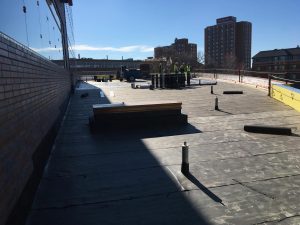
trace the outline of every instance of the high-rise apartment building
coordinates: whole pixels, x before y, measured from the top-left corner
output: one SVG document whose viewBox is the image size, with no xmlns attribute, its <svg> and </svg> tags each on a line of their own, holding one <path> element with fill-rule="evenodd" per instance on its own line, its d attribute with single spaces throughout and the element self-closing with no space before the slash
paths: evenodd
<svg viewBox="0 0 300 225">
<path fill-rule="evenodd" d="M 243 69 L 251 69 L 251 43 L 252 25 L 250 22 L 244 21 L 236 22 L 236 17 L 230 16 L 228 17 L 220 18 L 216 20 L 217 24 L 205 28 L 205 65 L 208 67 L 222 68 Z"/>
</svg>

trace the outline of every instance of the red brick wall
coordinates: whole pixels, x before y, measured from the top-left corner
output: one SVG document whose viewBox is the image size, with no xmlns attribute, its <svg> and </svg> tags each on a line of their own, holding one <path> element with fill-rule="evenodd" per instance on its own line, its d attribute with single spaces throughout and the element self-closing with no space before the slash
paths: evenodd
<svg viewBox="0 0 300 225">
<path fill-rule="evenodd" d="M 48 60 L 32 52 L 26 48 L 5 37 L 0 35 L 0 216 L 0 225 L 5 223 L 7 218 L 18 199 L 34 169 L 32 157 L 42 140 L 49 131 L 57 119 L 63 112 L 62 105 L 68 98 L 70 91 L 70 74 L 65 70 Z"/>
</svg>

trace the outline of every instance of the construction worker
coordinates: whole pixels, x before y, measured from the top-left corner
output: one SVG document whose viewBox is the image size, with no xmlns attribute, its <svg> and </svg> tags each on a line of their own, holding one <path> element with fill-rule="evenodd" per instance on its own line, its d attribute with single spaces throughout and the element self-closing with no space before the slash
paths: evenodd
<svg viewBox="0 0 300 225">
<path fill-rule="evenodd" d="M 160 88 L 164 88 L 164 84 L 165 82 L 164 79 L 165 81 L 164 75 L 165 69 L 162 64 L 161 62 L 159 65 L 159 76 L 160 84 Z"/>
<path fill-rule="evenodd" d="M 178 71 L 179 73 L 178 68 L 178 62 L 177 62 L 174 64 L 173 71 L 175 74 L 176 75 L 171 75 L 170 78 L 170 82 L 171 88 L 177 88 L 178 86 Z"/>
<path fill-rule="evenodd" d="M 173 69 L 175 70 L 173 72 L 176 74 L 178 74 L 178 64 L 177 61 L 174 65 Z"/>
<path fill-rule="evenodd" d="M 180 73 L 183 74 L 184 74 L 184 63 L 182 63 L 180 67 Z"/>
<path fill-rule="evenodd" d="M 187 81 L 187 85 L 190 86 L 191 72 L 191 68 L 189 64 L 187 64 L 186 67 Z"/>
<path fill-rule="evenodd" d="M 163 68 L 162 67 L 162 63 L 160 63 L 159 66 L 159 73 L 161 76 Z"/>
<path fill-rule="evenodd" d="M 168 75 L 171 71 L 172 61 L 171 57 L 169 57 L 166 64 L 166 73 L 168 73 Z"/>
</svg>

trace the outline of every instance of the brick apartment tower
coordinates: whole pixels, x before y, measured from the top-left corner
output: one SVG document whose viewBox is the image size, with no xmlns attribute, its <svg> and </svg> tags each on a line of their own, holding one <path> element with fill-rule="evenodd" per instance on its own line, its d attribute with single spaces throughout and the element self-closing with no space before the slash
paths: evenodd
<svg viewBox="0 0 300 225">
<path fill-rule="evenodd" d="M 239 69 L 251 69 L 251 48 L 252 26 L 251 22 L 244 21 L 236 22 L 236 17 L 230 16 L 228 17 L 220 18 L 216 20 L 217 24 L 205 28 L 205 65 L 208 67 L 220 68 Z"/>
</svg>

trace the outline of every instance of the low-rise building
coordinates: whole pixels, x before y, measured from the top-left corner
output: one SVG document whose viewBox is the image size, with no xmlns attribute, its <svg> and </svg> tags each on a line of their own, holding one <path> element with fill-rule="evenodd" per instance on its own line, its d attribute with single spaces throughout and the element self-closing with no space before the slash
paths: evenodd
<svg viewBox="0 0 300 225">
<path fill-rule="evenodd" d="M 86 58 L 83 58 L 79 59 L 70 59 L 70 66 L 73 71 L 82 72 L 89 72 L 92 74 L 96 73 L 100 71 L 115 71 L 120 70 L 121 66 L 125 66 L 128 68 L 138 69 L 143 62 L 144 64 L 144 61 L 140 60 L 127 59 L 121 60 L 116 60 L 98 59 Z M 52 61 L 62 66 L 64 61 L 60 60 L 54 60 Z"/>
<path fill-rule="evenodd" d="M 188 39 L 184 38 L 182 39 L 178 39 L 176 38 L 174 43 L 169 46 L 157 47 L 154 50 L 154 55 L 155 59 L 167 59 L 171 58 L 174 62 L 183 62 L 193 64 L 197 62 L 197 45 L 192 43 L 188 43 Z"/>
<path fill-rule="evenodd" d="M 277 73 L 287 73 L 291 75 L 290 78 L 293 78 L 300 77 L 300 48 L 298 45 L 296 48 L 278 49 L 271 50 L 265 51 L 261 51 L 251 58 L 253 59 L 252 70 L 257 71 L 263 71 Z"/>
</svg>

